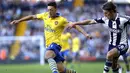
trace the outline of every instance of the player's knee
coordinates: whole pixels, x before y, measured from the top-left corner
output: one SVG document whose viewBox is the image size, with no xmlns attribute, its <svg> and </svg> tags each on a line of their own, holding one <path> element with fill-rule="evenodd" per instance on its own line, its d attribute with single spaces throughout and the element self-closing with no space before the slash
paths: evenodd
<svg viewBox="0 0 130 73">
<path fill-rule="evenodd" d="M 107 54 L 107 59 L 112 60 L 113 59 L 113 55 L 110 53 Z"/>
<path fill-rule="evenodd" d="M 45 55 L 45 59 L 54 58 L 55 57 L 55 53 L 53 51 L 49 50 L 47 51 L 46 51 Z"/>
</svg>

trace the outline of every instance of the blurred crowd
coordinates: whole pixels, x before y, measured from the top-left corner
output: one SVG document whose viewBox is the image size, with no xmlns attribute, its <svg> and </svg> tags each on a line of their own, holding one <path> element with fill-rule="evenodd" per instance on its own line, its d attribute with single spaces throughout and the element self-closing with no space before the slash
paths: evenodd
<svg viewBox="0 0 130 73">
<path fill-rule="evenodd" d="M 10 22 L 15 19 L 18 19 L 24 16 L 29 15 L 40 13 L 47 11 L 46 6 L 47 5 L 43 2 L 40 2 L 33 4 L 29 2 L 24 2 L 12 3 L 7 1 L 9 0 L 0 0 L 0 36 L 13 36 L 15 31 L 15 26 L 9 25 Z M 105 28 L 101 25 L 103 24 L 94 24 L 96 25 L 82 26 L 86 31 L 88 33 L 92 35 L 93 37 L 93 39 L 88 39 L 78 32 L 74 30 L 71 31 L 77 32 L 78 37 L 80 38 L 82 43 L 80 52 L 79 52 L 81 56 L 87 56 L 85 57 L 93 56 L 98 57 L 100 58 L 105 57 L 107 51 L 108 45 L 109 34 L 107 28 Z M 58 3 L 58 11 L 60 14 L 68 19 L 68 21 L 73 21 L 71 22 L 78 21 L 86 19 L 90 19 L 102 17 L 103 15 L 101 7 L 101 5 L 106 1 L 102 2 L 84 2 L 86 3 L 82 6 L 77 6 L 77 7 L 73 5 L 73 0 L 70 0 L 70 2 L 64 2 Z M 28 21 L 27 24 L 28 24 L 27 29 L 25 33 L 25 36 L 29 36 L 44 35 L 43 32 L 43 26 L 44 22 L 42 21 Z M 117 9 L 120 14 L 130 15 L 130 5 L 124 4 L 117 4 Z M 129 37 L 130 36 L 130 32 L 128 32 Z M 24 45 L 22 48 L 25 47 Z M 97 1 L 99 0 L 94 0 Z M 23 50 L 25 50 L 24 48 Z M 24 53 L 26 53 L 25 51 Z M 129 39 L 130 41 L 130 38 Z"/>
</svg>

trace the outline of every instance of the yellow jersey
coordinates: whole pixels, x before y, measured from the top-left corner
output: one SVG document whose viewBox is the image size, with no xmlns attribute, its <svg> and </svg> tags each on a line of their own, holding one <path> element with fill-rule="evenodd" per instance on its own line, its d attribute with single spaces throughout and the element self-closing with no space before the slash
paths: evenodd
<svg viewBox="0 0 130 73">
<path fill-rule="evenodd" d="M 76 37 L 72 39 L 72 52 L 78 52 L 80 48 L 80 39 L 77 37 Z"/>
<path fill-rule="evenodd" d="M 67 19 L 63 17 L 58 15 L 58 16 L 54 18 L 50 18 L 49 15 L 49 13 L 48 12 L 44 12 L 46 13 L 36 14 L 36 16 L 37 18 L 43 20 L 44 22 L 44 32 L 45 36 L 46 46 L 47 47 L 52 43 L 57 43 L 58 45 L 62 45 L 61 42 L 61 35 L 65 27 L 68 23 Z"/>
<path fill-rule="evenodd" d="M 70 49 L 69 39 L 71 38 L 71 34 L 69 33 L 64 33 L 66 34 L 62 34 L 61 37 L 62 46 L 62 50 L 60 51 L 64 51 Z"/>
</svg>

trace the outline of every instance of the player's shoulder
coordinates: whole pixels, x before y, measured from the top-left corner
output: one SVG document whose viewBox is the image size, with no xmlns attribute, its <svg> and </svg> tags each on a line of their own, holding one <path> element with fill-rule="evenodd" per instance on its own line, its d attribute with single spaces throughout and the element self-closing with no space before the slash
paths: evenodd
<svg viewBox="0 0 130 73">
<path fill-rule="evenodd" d="M 40 15 L 44 16 L 48 16 L 50 14 L 47 12 L 42 12 L 44 13 L 40 13 Z"/>
<path fill-rule="evenodd" d="M 61 20 L 67 20 L 65 17 L 61 16 L 59 16 Z"/>
<path fill-rule="evenodd" d="M 128 21 L 130 18 L 130 16 L 124 15 L 119 15 L 119 18 L 122 20 Z"/>
</svg>

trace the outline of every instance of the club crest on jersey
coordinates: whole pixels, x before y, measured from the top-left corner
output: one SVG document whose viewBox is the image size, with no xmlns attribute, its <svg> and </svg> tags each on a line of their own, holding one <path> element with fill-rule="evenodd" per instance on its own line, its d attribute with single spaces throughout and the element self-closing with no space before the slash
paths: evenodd
<svg viewBox="0 0 130 73">
<path fill-rule="evenodd" d="M 55 21 L 55 25 L 59 24 L 58 23 L 58 21 Z"/>
</svg>

